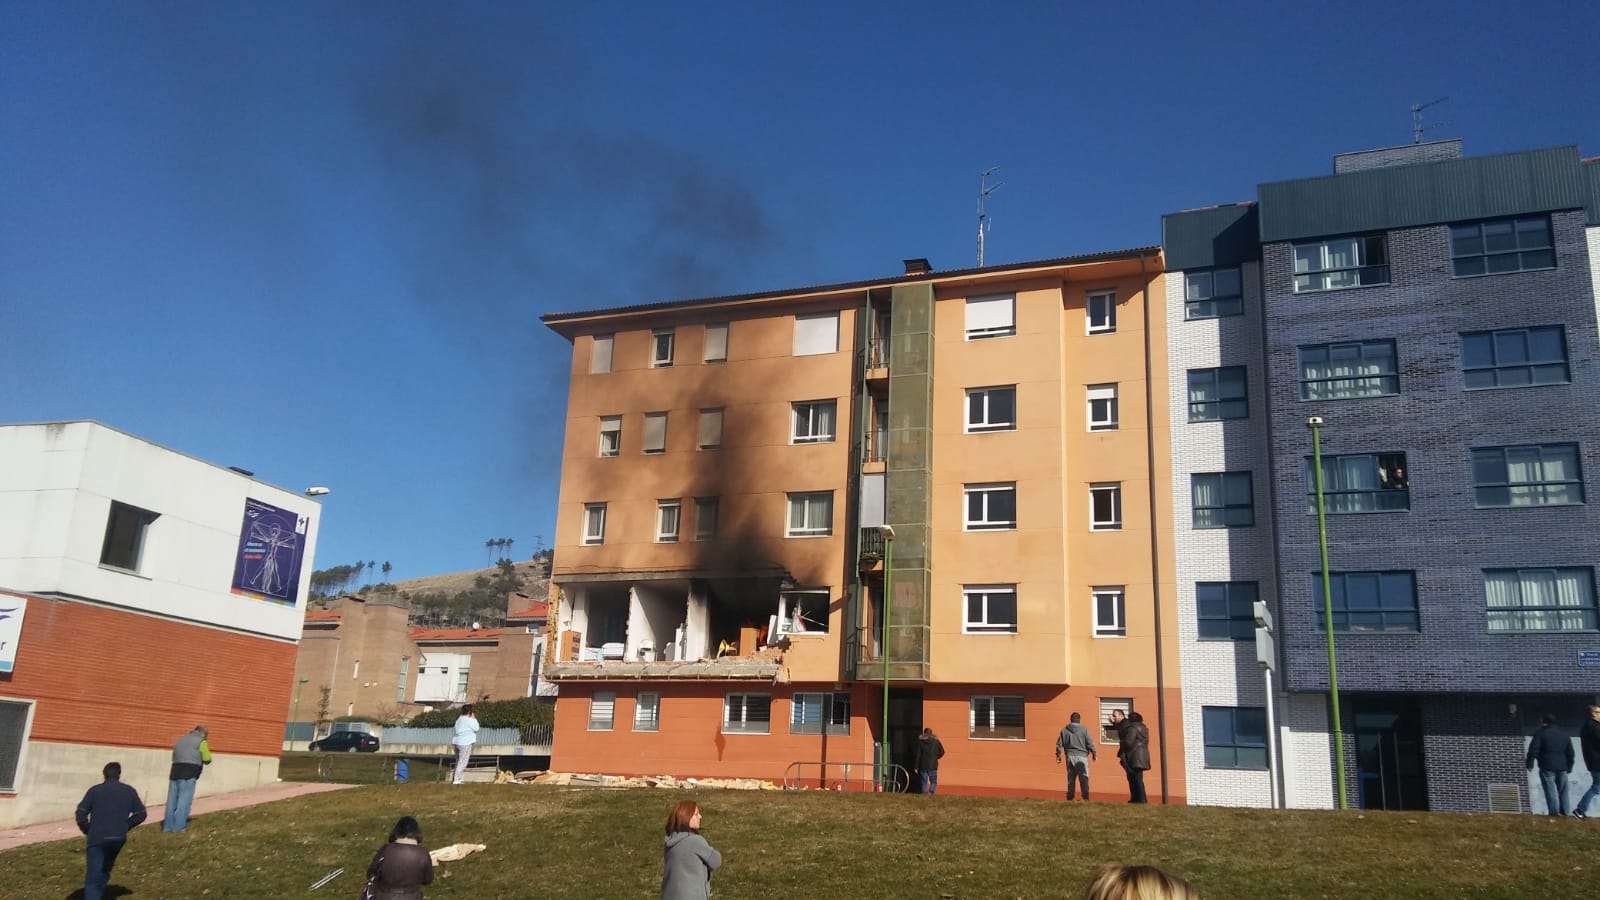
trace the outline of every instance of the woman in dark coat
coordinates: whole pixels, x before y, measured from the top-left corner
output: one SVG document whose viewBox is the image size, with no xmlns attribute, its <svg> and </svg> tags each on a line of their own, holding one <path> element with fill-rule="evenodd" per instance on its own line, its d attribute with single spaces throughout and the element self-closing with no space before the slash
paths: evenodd
<svg viewBox="0 0 1600 900">
<path fill-rule="evenodd" d="M 429 851 L 422 845 L 422 834 L 419 823 L 412 817 L 406 815 L 398 821 L 390 833 L 389 840 L 376 854 L 368 870 L 368 882 L 362 900 L 422 900 L 422 886 L 432 883 L 433 865 Z"/>
<path fill-rule="evenodd" d="M 1130 803 L 1147 803 L 1144 781 L 1144 772 L 1150 768 L 1149 744 L 1149 732 L 1140 713 L 1132 711 L 1118 728 L 1120 746 L 1118 755 L 1125 770 L 1130 792 Z"/>
</svg>

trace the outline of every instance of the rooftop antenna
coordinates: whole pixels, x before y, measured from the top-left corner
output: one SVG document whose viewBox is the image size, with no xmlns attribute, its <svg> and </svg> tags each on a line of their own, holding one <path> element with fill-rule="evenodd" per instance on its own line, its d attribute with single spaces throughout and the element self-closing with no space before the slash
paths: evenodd
<svg viewBox="0 0 1600 900">
<path fill-rule="evenodd" d="M 1410 107 L 1412 119 L 1413 144 L 1422 144 L 1425 127 L 1423 123 L 1423 111 L 1429 108 L 1447 101 L 1448 96 L 1438 98 L 1427 103 L 1414 104 Z"/>
<path fill-rule="evenodd" d="M 984 264 L 986 235 L 990 226 L 990 220 L 985 211 L 987 198 L 1001 187 L 1002 183 L 989 184 L 989 180 L 1000 168 L 996 166 L 980 172 L 980 188 L 978 200 L 977 266 L 981 268 Z"/>
</svg>

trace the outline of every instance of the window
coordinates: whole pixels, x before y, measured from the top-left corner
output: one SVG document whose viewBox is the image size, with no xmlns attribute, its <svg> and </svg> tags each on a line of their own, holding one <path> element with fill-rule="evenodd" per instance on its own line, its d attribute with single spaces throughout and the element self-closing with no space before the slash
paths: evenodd
<svg viewBox="0 0 1600 900">
<path fill-rule="evenodd" d="M 1294 277 L 1294 292 L 1302 292 L 1331 290 L 1389 283 L 1389 273 L 1384 236 L 1380 234 L 1340 238 L 1295 245 L 1293 249 Z"/>
<path fill-rule="evenodd" d="M 604 374 L 612 371 L 614 335 L 594 335 L 591 354 L 591 374 Z"/>
<path fill-rule="evenodd" d="M 792 701 L 790 728 L 790 734 L 813 734 L 848 735 L 850 723 L 850 695 L 846 693 L 808 693 L 794 693 Z"/>
<path fill-rule="evenodd" d="M 965 609 L 963 633 L 1002 633 L 1015 634 L 1018 630 L 1018 614 L 1016 586 L 1012 584 L 1000 585 L 967 585 L 962 589 Z"/>
<path fill-rule="evenodd" d="M 1199 422 L 1248 417 L 1246 367 L 1236 366 L 1206 369 L 1192 369 L 1187 372 L 1188 390 L 1188 422 Z"/>
<path fill-rule="evenodd" d="M 17 775 L 21 752 L 27 737 L 31 703 L 0 699 L 0 792 L 16 792 L 18 779 Z"/>
<path fill-rule="evenodd" d="M 1210 768 L 1251 769 L 1267 769 L 1267 730 L 1265 709 L 1249 707 L 1203 707 L 1202 712 L 1205 767 Z"/>
<path fill-rule="evenodd" d="M 1259 598 L 1258 584 L 1254 582 L 1199 582 L 1195 586 L 1198 638 L 1202 640 L 1253 640 L 1255 635 L 1254 604 Z"/>
<path fill-rule="evenodd" d="M 647 454 L 659 454 L 665 452 L 667 444 L 667 412 L 652 412 L 644 414 L 644 429 L 643 452 Z"/>
<path fill-rule="evenodd" d="M 652 333 L 652 348 L 651 367 L 670 367 L 673 363 L 675 344 L 675 334 L 673 329 L 669 328 L 655 329 Z"/>
<path fill-rule="evenodd" d="M 1391 395 L 1399 394 L 1396 350 L 1394 340 L 1365 341 L 1303 346 L 1298 349 L 1300 377 L 1300 396 L 1302 400 L 1329 400 Z"/>
<path fill-rule="evenodd" d="M 1121 711 L 1125 717 L 1133 711 L 1132 698 L 1101 698 L 1099 702 L 1099 720 L 1101 727 L 1101 743 L 1117 744 L 1121 742 L 1115 729 L 1111 724 L 1112 712 Z"/>
<path fill-rule="evenodd" d="M 1489 631 L 1594 631 L 1598 624 L 1592 567 L 1567 567 L 1563 568 L 1490 569 L 1484 571 Z"/>
<path fill-rule="evenodd" d="M 792 427 L 791 440 L 794 444 L 833 442 L 835 437 L 836 400 L 821 400 L 797 402 L 792 405 Z"/>
<path fill-rule="evenodd" d="M 723 437 L 724 410 L 720 408 L 699 409 L 698 438 L 697 447 L 702 450 L 713 449 L 721 446 Z"/>
<path fill-rule="evenodd" d="M 1570 379 L 1564 329 L 1560 326 L 1537 327 L 1466 333 L 1461 334 L 1464 388 L 1468 390 L 1567 383 Z"/>
<path fill-rule="evenodd" d="M 1192 508 L 1192 528 L 1199 529 L 1253 526 L 1253 494 L 1252 475 L 1248 472 L 1195 474 L 1191 476 Z"/>
<path fill-rule="evenodd" d="M 1117 430 L 1119 414 L 1118 405 L 1117 384 L 1087 385 L 1087 395 L 1088 431 L 1102 431 Z"/>
<path fill-rule="evenodd" d="M 1090 531 L 1118 530 L 1122 529 L 1121 504 L 1121 483 L 1099 483 L 1090 485 Z"/>
<path fill-rule="evenodd" d="M 1015 483 L 970 484 L 964 486 L 965 508 L 965 530 L 1015 530 L 1017 523 L 1016 490 Z"/>
<path fill-rule="evenodd" d="M 1086 302 L 1087 333 L 1092 334 L 1116 332 L 1116 297 L 1114 292 L 1096 292 L 1088 294 Z"/>
<path fill-rule="evenodd" d="M 832 492 L 788 493 L 788 528 L 786 533 L 788 537 L 804 537 L 827 536 L 832 534 Z"/>
<path fill-rule="evenodd" d="M 599 445 L 599 457 L 617 457 L 620 452 L 621 428 L 621 416 L 605 416 L 600 418 Z"/>
<path fill-rule="evenodd" d="M 737 693 L 726 695 L 722 732 L 727 733 L 768 734 L 770 730 L 771 696 L 767 694 L 754 694 Z"/>
<path fill-rule="evenodd" d="M 612 691 L 595 691 L 591 698 L 588 731 L 608 731 L 613 730 L 616 693 Z"/>
<path fill-rule="evenodd" d="M 146 536 L 150 525 L 158 518 L 160 514 L 115 501 L 111 501 L 100 561 L 103 565 L 134 572 L 139 572 Z"/>
<path fill-rule="evenodd" d="M 458 670 L 457 675 L 457 682 L 455 692 L 455 699 L 459 702 L 464 702 L 468 696 L 468 690 L 470 678 L 470 668 L 464 667 Z M 347 715 L 353 714 L 347 710 Z"/>
<path fill-rule="evenodd" d="M 973 433 L 1012 430 L 1016 429 L 1016 386 L 974 388 L 966 390 L 967 404 L 966 432 Z"/>
<path fill-rule="evenodd" d="M 1362 572 L 1330 573 L 1329 585 L 1332 599 L 1333 625 L 1335 632 L 1419 632 L 1419 622 L 1414 573 L 1407 571 Z M 1314 598 L 1316 630 L 1325 631 L 1322 576 L 1320 572 L 1312 574 L 1311 585 Z"/>
<path fill-rule="evenodd" d="M 655 732 L 659 730 L 660 722 L 660 692 L 639 692 L 636 700 L 633 730 L 637 732 Z"/>
<path fill-rule="evenodd" d="M 838 348 L 838 312 L 829 312 L 820 314 L 796 315 L 794 355 L 798 356 L 826 354 L 836 352 Z"/>
<path fill-rule="evenodd" d="M 656 538 L 656 542 L 678 542 L 680 533 L 681 503 L 678 499 L 658 500 L 658 520 Z"/>
<path fill-rule="evenodd" d="M 1229 316 L 1242 314 L 1242 285 L 1240 268 L 1222 268 L 1205 271 L 1185 273 L 1185 318 L 1191 320 Z"/>
<path fill-rule="evenodd" d="M 969 702 L 970 728 L 969 737 L 973 739 L 1025 740 L 1025 707 L 1024 698 L 1020 696 L 972 696 Z"/>
<path fill-rule="evenodd" d="M 705 326 L 703 361 L 708 362 L 722 362 L 727 360 L 729 323 L 714 323 Z"/>
<path fill-rule="evenodd" d="M 699 541 L 707 541 L 715 538 L 717 531 L 717 524 L 719 509 L 719 499 L 715 497 L 699 497 L 694 500 L 695 508 L 695 525 L 694 540 Z"/>
<path fill-rule="evenodd" d="M 829 613 L 830 595 L 827 590 L 817 591 L 790 591 L 780 594 L 778 622 L 778 633 L 783 635 L 798 634 L 826 634 L 829 629 Z"/>
<path fill-rule="evenodd" d="M 409 664 L 409 657 L 402 657 L 397 680 L 395 702 L 402 703 L 406 702 L 406 691 L 408 678 Z"/>
<path fill-rule="evenodd" d="M 1482 448 L 1472 449 L 1471 454 L 1475 500 L 1477 507 L 1517 507 L 1578 504 L 1585 502 L 1577 444 L 1548 444 Z"/>
<path fill-rule="evenodd" d="M 1095 587 L 1092 591 L 1094 614 L 1094 637 L 1125 637 L 1127 633 L 1126 626 L 1125 593 L 1123 587 Z"/>
<path fill-rule="evenodd" d="M 975 340 L 1014 335 L 1016 331 L 1015 324 L 1015 296 L 1011 294 L 993 296 L 968 298 L 965 308 L 965 336 L 967 340 Z"/>
<path fill-rule="evenodd" d="M 1324 509 L 1327 514 L 1341 514 L 1409 510 L 1408 476 L 1405 453 L 1323 455 L 1322 466 Z M 1304 468 L 1309 513 L 1316 513 L 1316 488 L 1312 458 L 1306 458 Z"/>
<path fill-rule="evenodd" d="M 1554 268 L 1556 264 L 1550 219 L 1545 215 L 1458 224 L 1449 226 L 1452 273 L 1456 278 Z"/>
<path fill-rule="evenodd" d="M 584 527 L 582 543 L 586 545 L 595 545 L 602 544 L 604 540 L 606 516 L 606 503 L 591 503 L 584 506 Z"/>
</svg>

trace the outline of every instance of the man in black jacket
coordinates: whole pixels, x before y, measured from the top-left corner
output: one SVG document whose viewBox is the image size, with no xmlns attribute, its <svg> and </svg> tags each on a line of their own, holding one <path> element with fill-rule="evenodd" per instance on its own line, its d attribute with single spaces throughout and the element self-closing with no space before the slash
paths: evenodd
<svg viewBox="0 0 1600 900">
<path fill-rule="evenodd" d="M 939 763 L 945 752 L 941 742 L 930 728 L 925 728 L 920 737 L 917 750 L 917 766 L 921 780 L 922 793 L 931 795 L 937 792 L 937 771 Z"/>
<path fill-rule="evenodd" d="M 1541 717 L 1541 727 L 1534 735 L 1530 743 L 1526 759 L 1526 767 L 1531 771 L 1537 763 L 1548 815 L 1565 817 L 1568 813 L 1568 775 L 1573 769 L 1575 757 L 1569 737 L 1555 725 L 1556 719 L 1553 714 L 1547 713 Z"/>
<path fill-rule="evenodd" d="M 1587 810 L 1590 803 L 1600 792 L 1600 705 L 1590 705 L 1588 709 L 1589 717 L 1580 730 L 1580 740 L 1582 755 L 1591 779 L 1591 785 L 1573 809 L 1572 815 L 1580 819 L 1588 818 Z"/>
<path fill-rule="evenodd" d="M 104 781 L 88 790 L 76 808 L 75 819 L 80 831 L 87 836 L 84 900 L 101 900 L 108 884 L 113 866 L 126 841 L 129 830 L 146 820 L 146 811 L 142 800 L 133 788 L 120 782 L 121 765 L 111 761 L 103 769 Z"/>
</svg>

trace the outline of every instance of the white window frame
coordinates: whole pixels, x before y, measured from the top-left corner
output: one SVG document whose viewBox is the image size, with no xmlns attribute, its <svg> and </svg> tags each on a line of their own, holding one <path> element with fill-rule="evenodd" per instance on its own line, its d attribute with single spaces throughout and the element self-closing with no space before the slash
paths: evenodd
<svg viewBox="0 0 1600 900">
<path fill-rule="evenodd" d="M 604 544 L 607 504 L 603 503 L 584 503 L 584 510 L 582 542 L 585 545 L 599 545 Z"/>
<path fill-rule="evenodd" d="M 635 710 L 632 730 L 636 732 L 658 732 L 660 728 L 660 710 L 661 696 L 660 692 L 648 691 L 640 691 L 636 697 Z"/>
<path fill-rule="evenodd" d="M 1017 517 L 1020 512 L 1017 508 L 1018 496 L 1015 482 L 963 484 L 963 531 L 992 531 L 1013 530 L 1017 528 Z M 1013 517 L 1009 519 L 991 518 L 991 497 L 1010 494 L 1013 510 Z M 982 509 L 980 518 L 972 518 L 972 502 L 974 497 L 982 497 Z"/>
<path fill-rule="evenodd" d="M 779 635 L 814 636 L 825 636 L 829 631 L 829 609 L 831 602 L 831 593 L 828 589 L 787 590 L 781 593 L 777 619 Z"/>
<path fill-rule="evenodd" d="M 962 587 L 963 634 L 1018 634 L 1020 612 L 1016 584 L 970 584 Z M 1012 610 L 1009 622 L 1001 621 L 991 616 L 989 601 L 990 597 L 1010 595 Z M 974 618 L 972 611 L 974 598 L 981 599 L 982 608 L 980 616 Z"/>
<path fill-rule="evenodd" d="M 720 503 L 718 497 L 696 497 L 694 501 L 695 517 L 694 541 L 710 541 L 716 538 Z"/>
<path fill-rule="evenodd" d="M 972 388 L 966 389 L 966 404 L 965 433 L 984 433 L 1017 430 L 1017 385 L 1004 385 Z M 1010 394 L 1012 411 L 1009 421 L 995 417 L 993 410 L 995 396 L 1008 393 Z"/>
<path fill-rule="evenodd" d="M 1096 586 L 1091 589 L 1093 628 L 1093 635 L 1097 638 L 1121 638 L 1127 636 L 1126 608 L 1126 592 L 1124 586 Z M 1102 601 L 1111 600 L 1110 616 L 1103 615 Z"/>
<path fill-rule="evenodd" d="M 969 297 L 965 304 L 965 340 L 970 341 L 1016 335 L 1016 297 L 1014 293 Z"/>
<path fill-rule="evenodd" d="M 620 455 L 622 421 L 622 416 L 601 416 L 599 422 L 599 439 L 598 456 L 604 458 L 616 457 Z M 611 439 L 608 447 L 608 435 Z"/>
<path fill-rule="evenodd" d="M 794 356 L 822 355 L 837 352 L 839 344 L 839 312 L 832 312 L 795 315 L 795 331 L 793 352 Z"/>
<path fill-rule="evenodd" d="M 1101 697 L 1099 703 L 1100 744 L 1120 744 L 1120 741 L 1110 723 L 1111 714 L 1119 709 L 1126 717 L 1134 711 L 1133 699 L 1124 697 Z"/>
<path fill-rule="evenodd" d="M 970 695 L 969 700 L 969 740 L 1026 741 L 1026 697 L 1019 695 Z M 1009 707 L 1014 703 L 1021 706 L 1020 714 L 1021 724 L 1015 726 L 1016 733 L 1002 732 L 1001 728 L 1010 728 L 996 724 L 1000 712 L 997 708 L 1001 700 Z M 983 716 L 986 720 L 980 732 L 980 704 L 987 705 L 987 715 Z"/>
<path fill-rule="evenodd" d="M 1119 429 L 1119 404 L 1117 383 L 1086 385 L 1086 410 L 1088 431 L 1114 431 Z"/>
<path fill-rule="evenodd" d="M 705 331 L 703 351 L 703 362 L 709 363 L 726 362 L 728 355 L 729 323 L 725 322 L 710 323 L 705 326 Z"/>
<path fill-rule="evenodd" d="M 644 422 L 643 433 L 642 452 L 647 455 L 655 455 L 664 454 L 667 449 L 668 412 L 648 412 L 643 415 Z M 659 445 L 652 445 L 651 434 L 654 422 L 659 422 Z"/>
<path fill-rule="evenodd" d="M 820 492 L 792 492 L 787 494 L 785 535 L 789 538 L 810 538 L 831 536 L 833 532 L 833 491 L 822 491 Z M 820 508 L 824 510 L 826 518 L 826 525 L 816 524 L 813 515 L 813 508 Z M 801 527 L 794 528 L 795 510 L 798 502 L 803 510 Z"/>
<path fill-rule="evenodd" d="M 591 696 L 587 731 L 614 731 L 615 721 L 616 691 L 595 691 Z"/>
<path fill-rule="evenodd" d="M 1484 568 L 1483 574 L 1488 630 L 1493 634 L 1565 634 L 1594 632 L 1600 622 L 1600 613 L 1597 609 L 1593 566 L 1560 566 L 1556 567 Z"/>
<path fill-rule="evenodd" d="M 837 425 L 837 399 L 827 399 L 825 400 L 797 401 L 792 403 L 790 440 L 791 444 L 833 443 L 836 439 Z M 819 430 L 819 413 L 826 411 L 827 428 L 825 432 Z"/>
<path fill-rule="evenodd" d="M 1122 503 L 1122 482 L 1102 482 L 1089 484 L 1089 523 L 1091 531 L 1117 531 L 1123 528 Z M 1105 493 L 1110 496 L 1113 515 L 1110 520 L 1101 520 L 1096 518 L 1096 494 Z"/>
<path fill-rule="evenodd" d="M 722 734 L 750 734 L 765 735 L 771 732 L 771 705 L 772 695 L 768 693 L 745 692 L 725 693 L 721 730 Z M 750 702 L 753 698 L 765 700 L 765 719 L 756 718 L 752 720 Z"/>
<path fill-rule="evenodd" d="M 675 543 L 680 541 L 682 521 L 682 503 L 679 498 L 657 500 L 657 513 L 656 542 L 667 543 Z"/>
<path fill-rule="evenodd" d="M 657 368 L 673 367 L 675 354 L 675 329 L 669 327 L 653 329 L 651 339 L 651 368 Z"/>
<path fill-rule="evenodd" d="M 614 334 L 605 334 L 592 336 L 590 374 L 606 374 L 613 371 L 614 359 Z"/>
<path fill-rule="evenodd" d="M 721 448 L 723 442 L 725 418 L 724 407 L 704 408 L 699 410 L 697 445 L 697 450 L 709 450 Z"/>
<path fill-rule="evenodd" d="M 1116 310 L 1116 291 L 1095 291 L 1087 293 L 1085 302 L 1086 318 L 1086 334 L 1112 334 L 1117 331 Z"/>
</svg>

